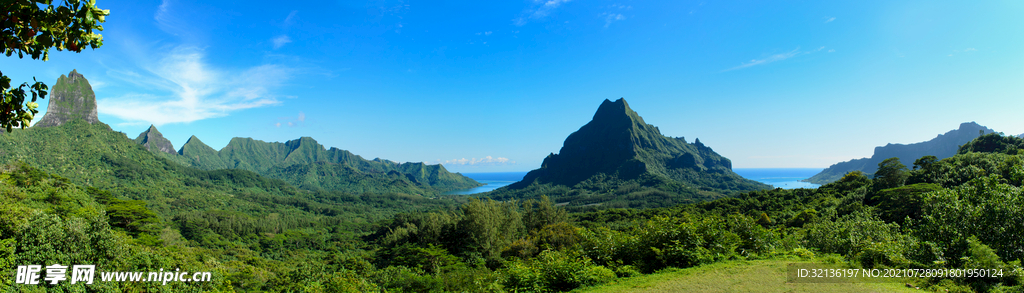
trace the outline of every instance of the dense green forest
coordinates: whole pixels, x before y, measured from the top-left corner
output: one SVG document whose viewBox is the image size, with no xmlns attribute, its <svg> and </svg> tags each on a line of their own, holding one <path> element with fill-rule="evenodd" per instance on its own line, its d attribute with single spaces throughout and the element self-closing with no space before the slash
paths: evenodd
<svg viewBox="0 0 1024 293">
<path fill-rule="evenodd" d="M 891 268 L 970 268 L 1005 269 L 1005 276 L 997 278 L 921 278 L 919 286 L 938 291 L 971 292 L 1021 290 L 1020 261 L 1024 256 L 1024 139 L 989 133 L 961 147 L 958 154 L 945 160 L 922 156 L 910 169 L 895 159 L 882 161 L 872 179 L 857 171 L 817 189 L 759 190 L 714 200 L 654 208 L 609 208 L 570 212 L 544 196 L 528 199 L 432 198 L 398 193 L 357 194 L 306 190 L 244 170 L 198 170 L 170 162 L 104 125 L 78 121 L 55 127 L 18 131 L 0 136 L 0 156 L 7 163 L 0 173 L 0 244 L 0 285 L 8 290 L 132 292 L 136 291 L 437 292 L 553 292 L 597 285 L 673 267 L 686 268 L 726 260 L 761 259 L 785 256 L 826 257 L 858 267 Z M 100 271 L 144 271 L 174 268 L 213 272 L 212 282 L 174 282 L 163 285 L 152 282 L 98 282 L 94 284 L 23 285 L 12 283 L 15 265 L 50 264 L 95 264 Z M 43 144 L 17 143 L 29 135 L 63 138 Z"/>
</svg>

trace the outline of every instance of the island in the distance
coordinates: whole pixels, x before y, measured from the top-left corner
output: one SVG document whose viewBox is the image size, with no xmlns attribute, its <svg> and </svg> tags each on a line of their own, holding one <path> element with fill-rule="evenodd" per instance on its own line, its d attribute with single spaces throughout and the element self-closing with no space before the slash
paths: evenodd
<svg viewBox="0 0 1024 293">
<path fill-rule="evenodd" d="M 961 124 L 959 128 L 939 135 L 932 140 L 910 144 L 894 144 L 890 143 L 885 146 L 876 147 L 872 157 L 851 160 L 834 164 L 815 175 L 803 181 L 818 184 L 827 184 L 838 180 L 848 173 L 854 171 L 860 171 L 866 174 L 872 174 L 876 172 L 879 163 L 888 158 L 897 157 L 904 166 L 913 166 L 914 161 L 924 156 L 934 156 L 938 159 L 948 158 L 956 154 L 960 146 L 969 142 L 983 134 L 995 133 L 993 130 L 973 122 L 966 122 Z"/>
</svg>

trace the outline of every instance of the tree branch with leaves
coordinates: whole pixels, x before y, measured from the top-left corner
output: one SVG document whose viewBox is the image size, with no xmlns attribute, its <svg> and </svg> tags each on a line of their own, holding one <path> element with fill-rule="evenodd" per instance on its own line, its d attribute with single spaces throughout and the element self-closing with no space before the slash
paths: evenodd
<svg viewBox="0 0 1024 293">
<path fill-rule="evenodd" d="M 109 11 L 97 8 L 94 0 L 83 1 L 79 0 L 69 0 L 57 1 L 56 6 L 52 0 L 0 0 L 0 9 L 4 10 L 0 18 L 0 49 L 6 56 L 11 57 L 16 53 L 20 59 L 28 55 L 33 59 L 47 61 L 49 48 L 55 48 L 59 51 L 80 52 L 87 47 L 98 48 L 103 45 L 103 37 L 93 31 L 102 31 L 103 27 L 99 24 L 105 22 L 105 16 L 109 15 Z M 33 78 L 34 83 L 30 85 L 26 82 L 16 87 L 11 87 L 11 79 L 0 71 L 0 85 L 3 95 L 0 101 L 0 128 L 10 131 L 15 127 L 25 128 L 38 112 L 36 100 L 46 97 L 49 87 Z M 31 93 L 31 100 L 26 102 L 29 93 Z"/>
</svg>

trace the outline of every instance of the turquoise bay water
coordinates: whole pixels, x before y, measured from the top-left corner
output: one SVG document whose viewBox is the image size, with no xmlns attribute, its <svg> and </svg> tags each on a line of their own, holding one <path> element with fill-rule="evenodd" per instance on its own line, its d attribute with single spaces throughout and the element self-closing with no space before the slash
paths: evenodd
<svg viewBox="0 0 1024 293">
<path fill-rule="evenodd" d="M 735 168 L 733 171 L 745 178 L 772 185 L 777 188 L 789 189 L 804 188 L 816 188 L 820 185 L 806 182 L 800 182 L 800 180 L 806 179 L 822 171 L 824 168 Z"/>
<path fill-rule="evenodd" d="M 804 188 L 816 188 L 820 185 L 799 181 L 808 178 L 822 171 L 822 168 L 736 168 L 733 171 L 745 178 L 772 185 L 776 187 L 787 189 Z M 493 173 L 465 173 L 461 174 L 486 185 L 469 189 L 451 191 L 444 194 L 449 195 L 466 195 L 492 191 L 498 188 L 517 182 L 523 178 L 527 172 L 497 172 Z"/>
<path fill-rule="evenodd" d="M 449 195 L 465 195 L 492 191 L 493 190 L 519 181 L 529 172 L 496 172 L 492 173 L 463 173 L 461 174 L 486 185 L 469 189 L 451 191 L 444 194 Z"/>
</svg>

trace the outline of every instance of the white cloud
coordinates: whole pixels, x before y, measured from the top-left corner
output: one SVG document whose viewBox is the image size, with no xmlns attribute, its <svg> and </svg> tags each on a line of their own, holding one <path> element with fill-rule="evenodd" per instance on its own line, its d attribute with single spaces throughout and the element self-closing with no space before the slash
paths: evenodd
<svg viewBox="0 0 1024 293">
<path fill-rule="evenodd" d="M 835 52 L 835 50 L 833 49 L 831 49 L 826 52 L 830 53 Z"/>
<path fill-rule="evenodd" d="M 94 91 L 96 91 L 101 88 L 107 86 L 107 83 L 103 81 L 97 80 L 93 80 L 89 82 L 91 87 Z"/>
<path fill-rule="evenodd" d="M 571 1 L 569 0 L 534 0 L 534 4 L 533 7 L 526 9 L 521 16 L 513 20 L 515 25 L 520 26 L 525 25 L 530 19 L 540 19 L 544 18 L 564 3 Z"/>
<path fill-rule="evenodd" d="M 830 17 L 832 18 L 827 18 L 826 22 L 825 20 L 824 23 L 828 23 L 833 21 L 836 20 L 836 17 Z"/>
<path fill-rule="evenodd" d="M 762 59 L 753 59 L 747 62 L 735 67 L 723 70 L 721 72 L 729 71 L 751 67 L 775 62 L 784 60 L 795 57 L 801 55 L 816 53 L 825 49 L 825 45 L 818 48 L 810 51 L 800 51 L 799 47 L 791 51 L 784 53 L 775 54 Z M 834 52 L 834 49 L 831 49 L 826 52 Z"/>
<path fill-rule="evenodd" d="M 975 52 L 978 50 L 976 49 L 972 47 L 973 48 L 967 48 L 961 51 L 962 50 L 953 50 L 953 53 L 946 55 L 950 57 L 957 55 L 961 53 L 970 53 Z"/>
<path fill-rule="evenodd" d="M 289 36 L 285 35 L 282 35 L 272 39 L 274 49 L 278 49 L 288 43 L 292 42 Z"/>
<path fill-rule="evenodd" d="M 785 53 L 775 54 L 765 58 L 761 59 L 753 59 L 750 61 L 729 69 L 723 71 L 728 71 L 746 68 L 754 66 L 761 65 L 784 60 L 802 54 L 799 52 L 799 48 L 790 51 Z"/>
<path fill-rule="evenodd" d="M 294 22 L 297 12 L 298 11 L 294 10 L 289 13 L 289 14 L 285 19 L 283 22 L 284 26 L 290 26 Z"/>
<path fill-rule="evenodd" d="M 474 166 L 478 166 L 489 165 L 487 166 L 500 165 L 515 164 L 515 162 L 507 158 L 501 157 L 495 158 L 491 156 L 487 156 L 483 158 L 473 158 L 467 159 L 465 158 L 442 161 L 438 160 L 437 163 L 444 165 L 460 165 L 464 166 L 469 165 Z"/>
<path fill-rule="evenodd" d="M 612 22 L 626 19 L 622 14 L 608 13 L 609 14 L 605 14 L 605 22 L 606 22 L 604 26 L 605 28 L 609 27 Z"/>
<path fill-rule="evenodd" d="M 292 69 L 277 65 L 263 65 L 237 71 L 215 69 L 205 62 L 205 56 L 202 49 L 182 46 L 162 54 L 158 52 L 150 54 L 163 57 L 152 64 L 140 64 L 146 72 L 123 71 L 109 70 L 108 75 L 153 90 L 149 93 L 130 93 L 119 97 L 98 99 L 98 109 L 100 113 L 111 115 L 126 121 L 126 124 L 150 124 L 161 125 L 171 123 L 185 123 L 211 118 L 227 116 L 230 112 L 247 109 L 279 104 L 278 98 L 272 91 L 289 78 Z"/>
</svg>

